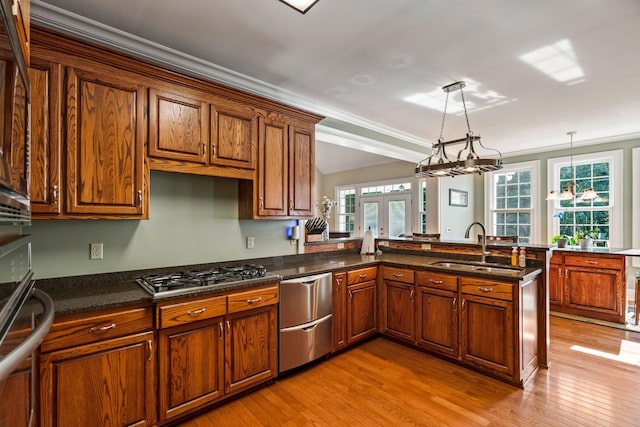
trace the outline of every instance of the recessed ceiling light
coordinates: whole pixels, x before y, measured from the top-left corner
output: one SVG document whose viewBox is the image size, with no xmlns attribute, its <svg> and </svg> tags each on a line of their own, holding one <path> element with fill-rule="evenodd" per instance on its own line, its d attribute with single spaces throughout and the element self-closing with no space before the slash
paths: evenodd
<svg viewBox="0 0 640 427">
<path fill-rule="evenodd" d="M 577 58 L 570 41 L 567 38 L 553 44 L 545 46 L 520 56 L 519 59 L 525 62 L 554 79 L 560 82 L 571 82 L 584 78 L 584 73 L 577 60 Z"/>
<path fill-rule="evenodd" d="M 282 2 L 295 9 L 301 13 L 304 14 L 313 6 L 320 0 L 279 0 Z"/>
</svg>

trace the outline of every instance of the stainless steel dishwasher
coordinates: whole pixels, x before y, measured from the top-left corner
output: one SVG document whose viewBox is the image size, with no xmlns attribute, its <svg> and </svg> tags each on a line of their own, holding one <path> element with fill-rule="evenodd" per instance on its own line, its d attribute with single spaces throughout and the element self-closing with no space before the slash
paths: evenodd
<svg viewBox="0 0 640 427">
<path fill-rule="evenodd" d="M 332 329 L 332 273 L 324 273 L 317 275 L 281 281 L 279 294 L 280 298 L 279 321 L 280 325 L 279 372 L 282 373 L 317 359 L 329 353 L 331 349 Z"/>
</svg>

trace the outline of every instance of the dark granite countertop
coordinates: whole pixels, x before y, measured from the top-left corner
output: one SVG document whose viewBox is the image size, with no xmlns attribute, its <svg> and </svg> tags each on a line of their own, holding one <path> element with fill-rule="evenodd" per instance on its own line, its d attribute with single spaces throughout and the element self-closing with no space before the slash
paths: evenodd
<svg viewBox="0 0 640 427">
<path fill-rule="evenodd" d="M 456 260 L 467 262 L 464 258 L 451 256 L 443 257 L 395 253 L 384 253 L 380 255 L 362 255 L 351 252 L 345 253 L 341 252 L 331 255 L 278 257 L 271 259 L 272 263 L 264 262 L 270 275 L 260 282 L 255 280 L 225 284 L 189 294 L 189 296 L 220 293 L 233 291 L 262 284 L 275 283 L 282 279 L 288 279 L 328 272 L 345 270 L 376 265 L 383 263 L 401 267 L 426 268 L 436 271 L 514 281 L 523 280 L 540 273 L 541 269 L 535 264 L 508 274 L 467 272 L 445 267 L 433 266 L 435 262 Z M 159 300 L 152 297 L 135 282 L 137 272 L 109 273 L 108 274 L 37 280 L 36 286 L 51 296 L 54 302 L 56 316 L 134 305 L 151 305 Z M 167 300 L 172 298 L 161 298 Z"/>
</svg>

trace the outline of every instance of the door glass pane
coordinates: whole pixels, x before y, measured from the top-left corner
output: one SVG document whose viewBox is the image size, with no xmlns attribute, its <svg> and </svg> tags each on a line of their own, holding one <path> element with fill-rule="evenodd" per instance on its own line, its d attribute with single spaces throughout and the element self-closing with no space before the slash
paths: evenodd
<svg viewBox="0 0 640 427">
<path fill-rule="evenodd" d="M 389 237 L 397 237 L 401 234 L 405 233 L 405 226 L 406 222 L 405 213 L 405 200 L 398 200 L 396 201 L 391 201 L 388 203 L 389 211 Z"/>
<path fill-rule="evenodd" d="M 365 232 L 369 229 L 373 230 L 374 237 L 378 237 L 379 224 L 378 203 L 376 202 L 363 202 L 364 220 L 364 228 Z"/>
</svg>

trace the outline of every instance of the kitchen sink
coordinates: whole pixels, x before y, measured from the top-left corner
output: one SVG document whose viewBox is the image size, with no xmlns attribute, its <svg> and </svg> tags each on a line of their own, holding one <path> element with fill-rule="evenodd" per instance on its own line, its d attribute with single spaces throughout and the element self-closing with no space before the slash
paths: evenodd
<svg viewBox="0 0 640 427">
<path fill-rule="evenodd" d="M 472 271 L 488 273 L 507 274 L 515 275 L 520 273 L 521 269 L 515 267 L 511 267 L 493 264 L 479 264 L 467 263 L 444 261 L 432 263 L 432 266 L 448 268 L 464 271 Z"/>
</svg>

